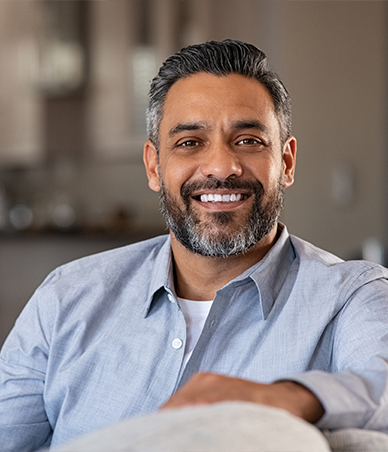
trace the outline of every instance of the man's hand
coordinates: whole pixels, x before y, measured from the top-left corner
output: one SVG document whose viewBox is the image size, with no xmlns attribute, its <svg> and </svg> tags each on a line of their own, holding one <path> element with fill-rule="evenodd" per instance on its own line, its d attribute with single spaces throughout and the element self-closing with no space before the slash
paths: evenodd
<svg viewBox="0 0 388 452">
<path fill-rule="evenodd" d="M 322 405 L 313 393 L 303 386 L 297 383 L 290 381 L 283 381 L 270 384 L 262 384 L 240 379 L 209 373 L 197 373 L 161 407 L 163 409 L 174 408 L 191 405 L 209 404 L 224 401 L 229 401 L 233 400 L 254 402 L 261 404 L 285 409 L 291 413 L 308 421 L 314 423 L 320 419 L 324 412 Z"/>
</svg>

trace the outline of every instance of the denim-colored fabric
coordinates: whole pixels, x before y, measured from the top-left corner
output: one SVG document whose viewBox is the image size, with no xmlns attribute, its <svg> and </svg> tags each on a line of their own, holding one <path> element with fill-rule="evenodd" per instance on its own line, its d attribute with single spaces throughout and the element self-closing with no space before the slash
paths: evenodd
<svg viewBox="0 0 388 452">
<path fill-rule="evenodd" d="M 161 237 L 85 258 L 61 267 L 49 275 L 22 312 L 0 355 L 0 442 L 2 451 L 26 451 L 63 443 L 77 436 L 137 414 L 154 411 L 170 397 L 176 386 L 184 351 L 186 325 L 174 293 L 172 255 L 169 236 Z M 327 411 L 317 426 L 321 428 L 367 428 L 388 432 L 388 271 L 377 265 L 361 261 L 345 262 L 289 234 L 284 226 L 282 232 L 278 240 L 264 259 L 218 291 L 201 335 L 181 379 L 181 385 L 197 371 L 209 371 L 266 383 L 281 379 L 291 379 L 303 383 L 318 396 Z"/>
</svg>

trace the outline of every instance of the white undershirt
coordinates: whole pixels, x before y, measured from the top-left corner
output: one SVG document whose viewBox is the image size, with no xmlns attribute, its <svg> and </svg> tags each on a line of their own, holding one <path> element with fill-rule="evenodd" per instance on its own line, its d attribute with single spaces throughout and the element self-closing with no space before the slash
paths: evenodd
<svg viewBox="0 0 388 452">
<path fill-rule="evenodd" d="M 184 299 L 178 297 L 178 302 L 184 316 L 186 324 L 186 340 L 184 356 L 178 379 L 179 381 L 196 344 L 199 338 L 213 302 L 213 300 L 209 301 L 196 301 Z"/>
</svg>

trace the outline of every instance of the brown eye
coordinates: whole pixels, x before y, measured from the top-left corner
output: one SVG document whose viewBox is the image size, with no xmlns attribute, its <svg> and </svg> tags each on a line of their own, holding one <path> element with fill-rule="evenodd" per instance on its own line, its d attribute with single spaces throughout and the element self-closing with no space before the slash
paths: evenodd
<svg viewBox="0 0 388 452">
<path fill-rule="evenodd" d="M 200 143 L 198 141 L 192 140 L 186 140 L 178 145 L 178 146 L 183 147 L 195 147 L 199 145 Z"/>
<path fill-rule="evenodd" d="M 254 145 L 261 144 L 260 141 L 257 140 L 252 138 L 246 138 L 237 142 L 237 145 Z"/>
</svg>

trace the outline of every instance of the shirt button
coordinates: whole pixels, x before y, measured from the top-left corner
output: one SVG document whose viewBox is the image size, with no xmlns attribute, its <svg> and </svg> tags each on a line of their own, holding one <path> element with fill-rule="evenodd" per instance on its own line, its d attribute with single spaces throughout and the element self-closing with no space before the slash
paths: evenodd
<svg viewBox="0 0 388 452">
<path fill-rule="evenodd" d="M 175 301 L 174 297 L 170 294 L 167 295 L 169 300 L 171 303 L 175 303 Z"/>
<path fill-rule="evenodd" d="M 175 349 L 180 349 L 182 347 L 183 343 L 184 342 L 180 339 L 179 338 L 175 338 L 172 342 L 172 347 Z"/>
</svg>

